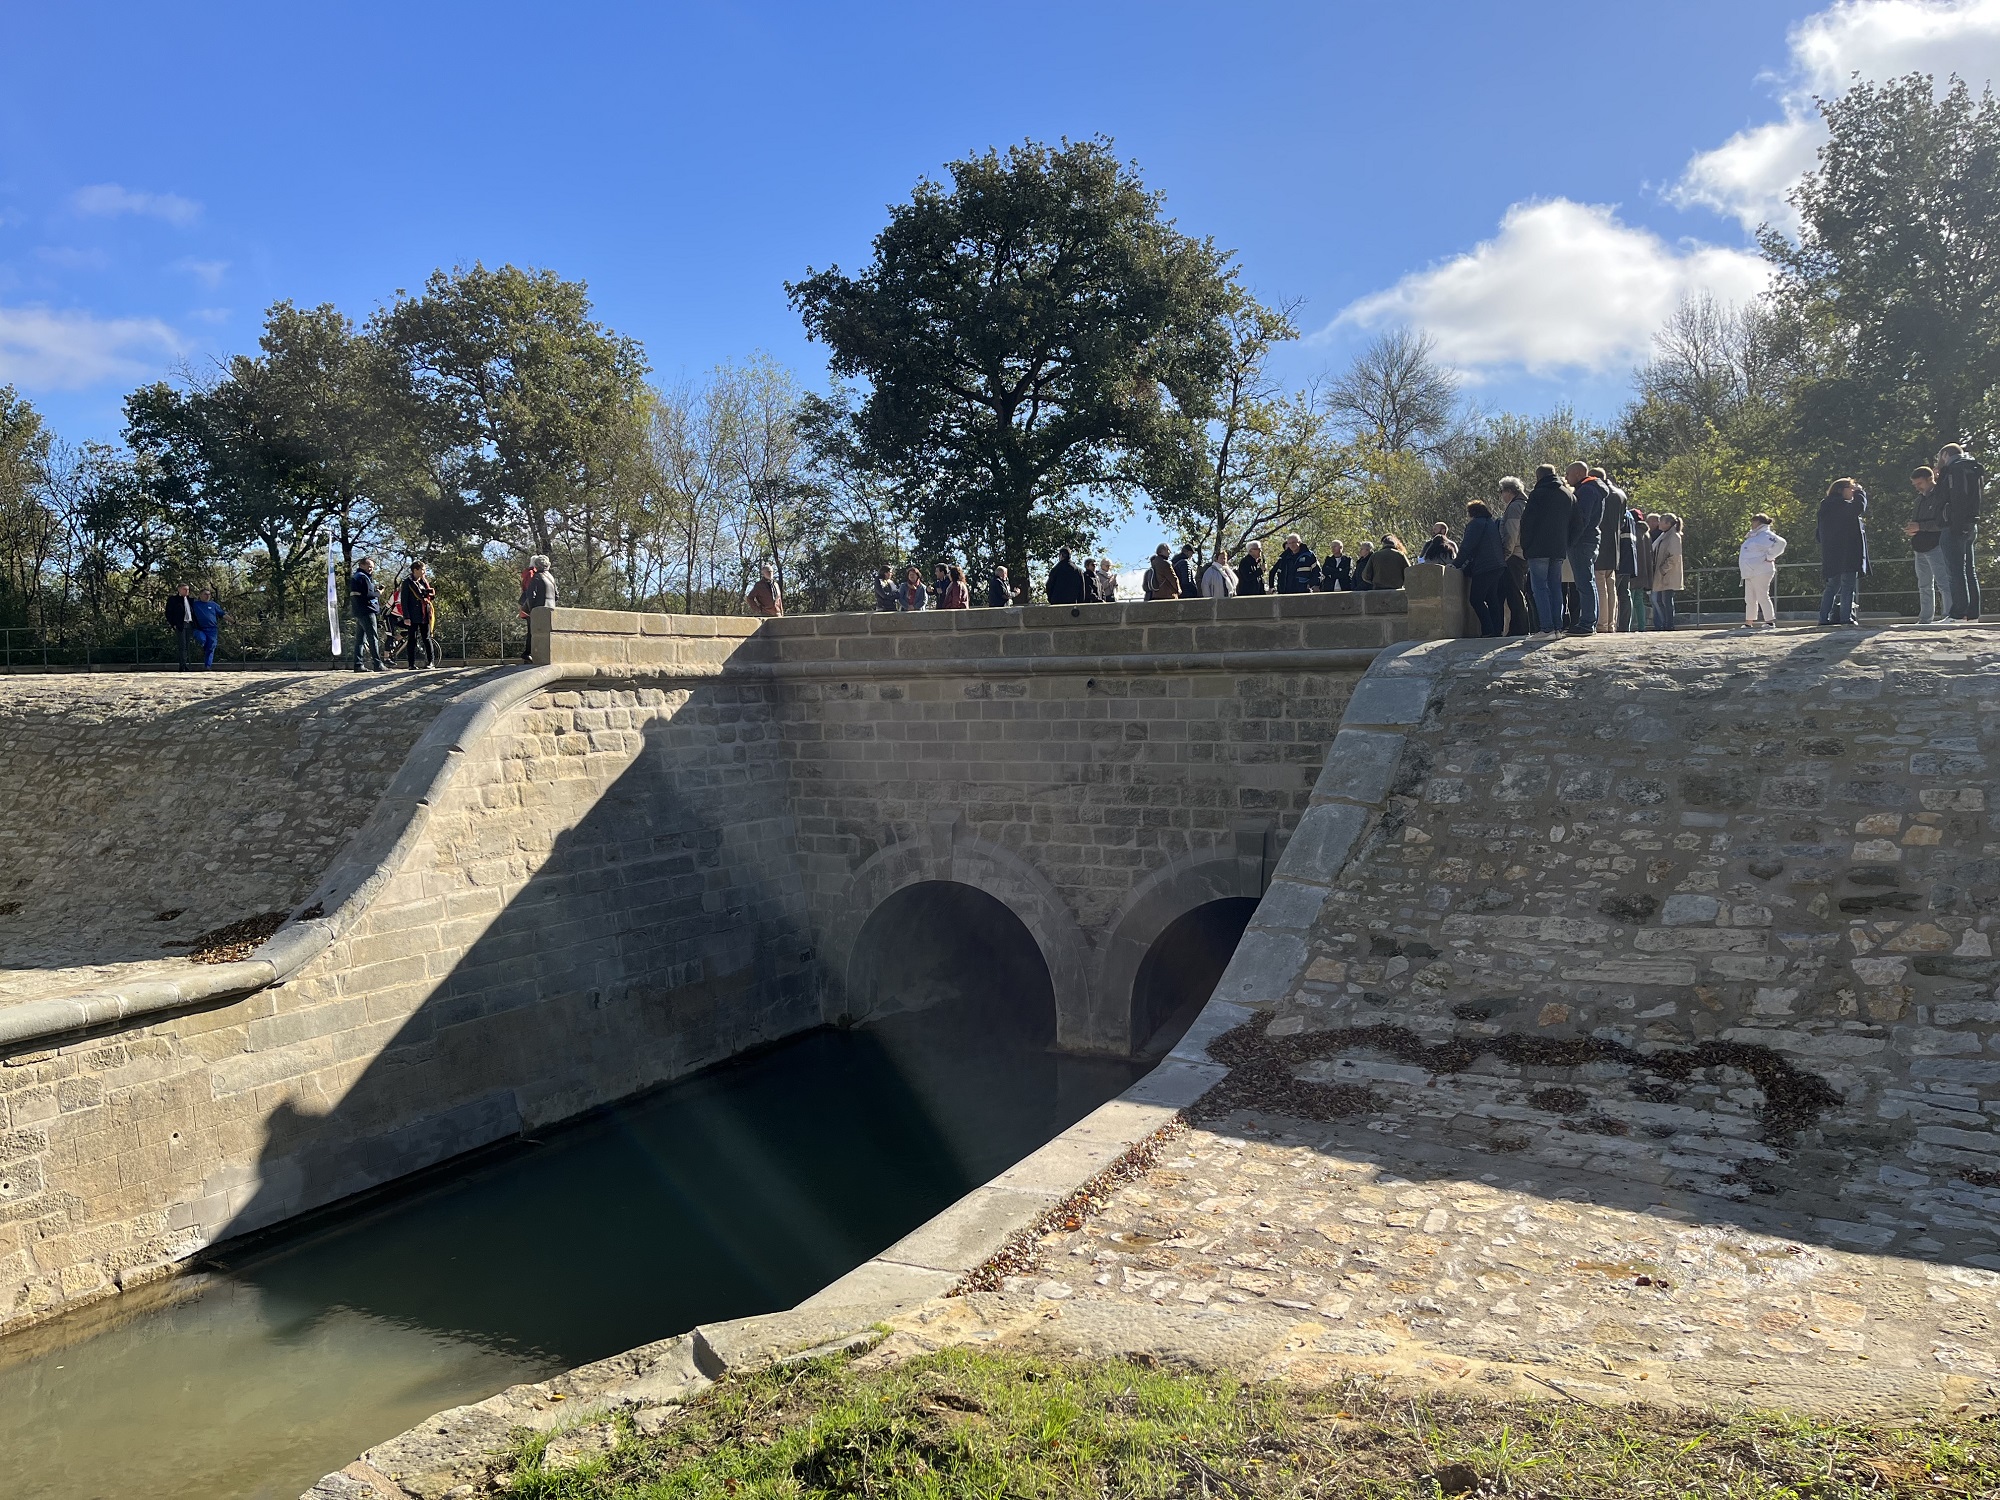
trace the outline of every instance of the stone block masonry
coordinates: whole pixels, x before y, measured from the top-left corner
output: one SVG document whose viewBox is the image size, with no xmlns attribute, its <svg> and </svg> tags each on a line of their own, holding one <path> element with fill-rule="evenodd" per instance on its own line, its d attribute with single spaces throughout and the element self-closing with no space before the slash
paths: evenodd
<svg viewBox="0 0 2000 1500">
<path fill-rule="evenodd" d="M 1018 915 L 1048 962 L 1063 1045 L 1121 1052 L 1133 1046 L 1132 978 L 1151 941 L 1182 912 L 1219 897 L 1255 896 L 1306 805 L 1349 690 L 1385 644 L 1448 626 L 1456 577 L 1421 569 L 1413 593 L 747 622 L 552 610 L 533 622 L 539 668 L 475 678 L 311 679 L 347 705 L 346 776 L 312 782 L 312 808 L 263 785 L 291 763 L 252 735 L 231 748 L 233 773 L 206 804 L 231 849 L 215 900 L 293 915 L 248 961 L 206 967 L 168 961 L 62 976 L 32 967 L 0 1016 L 0 1323 L 21 1321 L 160 1273 L 205 1246 L 632 1093 L 850 1010 L 845 981 L 869 914 L 909 884 L 942 879 L 978 886 Z M 200 760 L 196 728 L 168 714 L 155 735 L 142 709 L 96 740 L 90 722 L 31 749 L 37 786 L 163 739 Z M 183 795 L 178 772 L 169 787 L 91 806 L 105 833 L 151 845 L 148 818 Z M 257 694 L 305 690 L 232 680 L 234 712 L 253 714 Z M 89 856 L 47 888 L 89 891 Z M 267 868 L 287 872 L 251 887 L 222 878 Z M 192 691 L 150 676 L 147 691 Z"/>
<path fill-rule="evenodd" d="M 418 828 L 377 875 L 359 916 L 290 979 L 234 1003 L 4 1059 L 0 1086 L 0 1320 L 16 1322 L 153 1274 L 207 1245 L 626 1095 L 819 1021 L 780 753 L 767 689 L 730 686 L 565 690 L 531 694 L 456 760 Z"/>
<path fill-rule="evenodd" d="M 294 909 L 349 835 L 362 824 L 442 705 L 484 674 L 426 672 L 406 676 L 284 672 L 243 675 L 146 673 L 21 676 L 0 683 L 0 820 L 8 855 L 0 867 L 0 1003 L 102 985 L 126 974 L 180 965 L 192 938 L 244 918 Z"/>
<path fill-rule="evenodd" d="M 1764 1202 L 1832 1244 L 2000 1267 L 2000 962 L 1992 951 L 2000 894 L 2000 828 L 1994 821 L 1990 767 L 2000 742 L 2000 649 L 1987 638 L 1889 632 L 1858 638 L 1787 633 L 1754 640 L 1725 634 L 1619 637 L 1585 646 L 1413 646 L 1365 686 L 1371 703 L 1403 695 L 1380 755 L 1336 756 L 1309 819 L 1381 798 L 1351 861 L 1333 860 L 1309 901 L 1260 911 L 1252 942 L 1289 946 L 1268 974 L 1231 971 L 1241 998 L 1276 1003 L 1258 1059 L 1317 1086 L 1325 1117 L 1367 1121 L 1378 1134 L 1542 1168 L 1648 1184 L 1669 1199 Z"/>
</svg>

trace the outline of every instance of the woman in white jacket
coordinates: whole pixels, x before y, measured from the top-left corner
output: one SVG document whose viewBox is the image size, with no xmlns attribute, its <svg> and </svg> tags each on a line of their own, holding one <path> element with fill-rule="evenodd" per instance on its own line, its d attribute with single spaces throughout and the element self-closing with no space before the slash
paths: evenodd
<svg viewBox="0 0 2000 1500">
<path fill-rule="evenodd" d="M 1787 541 L 1771 529 L 1771 517 L 1760 512 L 1751 518 L 1751 529 L 1742 543 L 1739 555 L 1739 570 L 1744 582 L 1746 618 L 1746 628 L 1754 628 L 1761 623 L 1776 626 L 1776 613 L 1772 595 L 1778 560 L 1786 551 Z"/>
<path fill-rule="evenodd" d="M 1199 582 L 1200 594 L 1206 598 L 1228 598 L 1235 594 L 1237 581 L 1235 570 L 1231 567 L 1226 551 L 1218 549 L 1212 562 L 1204 569 Z"/>
</svg>

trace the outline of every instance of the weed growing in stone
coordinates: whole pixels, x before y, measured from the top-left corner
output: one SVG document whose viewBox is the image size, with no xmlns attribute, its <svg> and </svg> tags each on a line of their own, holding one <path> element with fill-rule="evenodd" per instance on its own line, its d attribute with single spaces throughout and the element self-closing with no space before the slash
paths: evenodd
<svg viewBox="0 0 2000 1500">
<path fill-rule="evenodd" d="M 599 1445 L 524 1441 L 506 1492 L 520 1500 L 662 1500 L 866 1495 L 929 1500 L 987 1497 L 1201 1497 L 1205 1500 L 1410 1500 L 1426 1497 L 1505 1494 L 1530 1500 L 1607 1500 L 1650 1495 L 1706 1500 L 1825 1500 L 2000 1496 L 2000 1424 L 1966 1415 L 1900 1423 L 1830 1422 L 1768 1413 L 1721 1416 L 1653 1408 L 1602 1408 L 1575 1403 L 1497 1403 L 1390 1391 L 1370 1383 L 1311 1393 L 1122 1361 L 1064 1361 L 950 1349 L 885 1369 L 834 1358 L 721 1384 L 687 1407 L 663 1429 L 644 1436 L 622 1417 Z M 562 1467 L 556 1451 L 595 1453 Z"/>
</svg>

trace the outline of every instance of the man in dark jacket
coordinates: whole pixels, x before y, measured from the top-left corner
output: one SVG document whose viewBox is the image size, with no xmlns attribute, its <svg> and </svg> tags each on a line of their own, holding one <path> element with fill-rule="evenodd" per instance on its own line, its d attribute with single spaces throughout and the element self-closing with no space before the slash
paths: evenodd
<svg viewBox="0 0 2000 1500">
<path fill-rule="evenodd" d="M 188 670 L 189 634 L 193 626 L 194 617 L 188 585 L 182 584 L 169 598 L 166 605 L 166 618 L 177 639 L 178 659 L 178 670 Z"/>
<path fill-rule="evenodd" d="M 1941 507 L 1944 526 L 1940 547 L 1951 584 L 1951 617 L 1965 621 L 1976 621 L 1980 615 L 1980 599 L 1974 552 L 1977 523 L 1983 496 L 1983 469 L 1957 443 L 1950 443 L 1940 451 L 1935 488 L 1942 493 Z"/>
<path fill-rule="evenodd" d="M 1600 609 L 1600 628 L 1606 631 L 1629 631 L 1629 614 L 1617 581 L 1620 538 L 1630 534 L 1629 501 L 1625 492 L 1610 482 L 1604 468 L 1594 466 L 1589 469 L 1589 476 L 1603 486 L 1606 494 L 1596 562 L 1596 580 Z"/>
<path fill-rule="evenodd" d="M 1318 587 L 1320 576 L 1318 558 L 1297 532 L 1287 535 L 1280 556 L 1272 567 L 1273 591 L 1279 594 L 1311 593 Z"/>
<path fill-rule="evenodd" d="M 1180 598 L 1193 598 L 1199 596 L 1192 563 L 1194 548 L 1185 544 L 1172 558 L 1172 565 L 1180 590 Z"/>
<path fill-rule="evenodd" d="M 874 587 L 876 612 L 895 612 L 897 608 L 898 588 L 893 575 L 893 568 L 885 564 L 879 570 L 877 579 Z"/>
<path fill-rule="evenodd" d="M 1520 550 L 1528 566 L 1540 635 L 1561 634 L 1564 611 L 1562 570 L 1569 552 L 1575 497 L 1548 463 L 1537 467 L 1535 481 L 1528 495 L 1519 526 Z"/>
<path fill-rule="evenodd" d="M 1008 576 L 1008 571 L 1005 565 L 996 565 L 991 572 L 987 584 L 987 603 L 989 607 L 1001 608 L 1013 606 L 1014 599 Z"/>
<path fill-rule="evenodd" d="M 1099 581 L 1096 569 L 1096 559 L 1086 557 L 1081 566 L 1081 573 L 1083 589 L 1083 602 L 1088 603 L 1102 602 Z"/>
<path fill-rule="evenodd" d="M 1329 556 L 1320 563 L 1320 590 L 1326 592 L 1348 591 L 1352 589 L 1354 560 L 1345 553 L 1344 544 L 1338 538 L 1330 543 Z"/>
<path fill-rule="evenodd" d="M 1081 573 L 1072 561 L 1069 549 L 1064 548 L 1059 551 L 1058 561 L 1050 568 L 1045 585 L 1047 601 L 1053 605 L 1080 604 L 1084 597 Z"/>
<path fill-rule="evenodd" d="M 1599 614 L 1599 594 L 1597 582 L 1597 561 L 1609 494 L 1603 482 L 1593 477 L 1587 465 L 1575 461 L 1568 467 L 1567 476 L 1574 502 L 1570 523 L 1569 561 L 1577 596 L 1577 620 L 1570 634 L 1589 635 L 1596 633 Z"/>
<path fill-rule="evenodd" d="M 348 583 L 350 610 L 355 620 L 354 671 L 361 671 L 364 648 L 372 664 L 372 670 L 385 670 L 380 653 L 378 635 L 378 620 L 381 610 L 380 594 L 375 580 L 372 558 L 363 557 L 358 564 Z"/>
</svg>

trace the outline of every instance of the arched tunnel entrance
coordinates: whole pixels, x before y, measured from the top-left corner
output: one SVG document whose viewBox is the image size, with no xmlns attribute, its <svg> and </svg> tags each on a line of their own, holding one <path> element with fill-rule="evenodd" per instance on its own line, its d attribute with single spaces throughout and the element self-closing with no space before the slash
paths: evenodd
<svg viewBox="0 0 2000 1500">
<path fill-rule="evenodd" d="M 1047 964 L 1028 926 L 1004 902 L 974 886 L 933 879 L 906 886 L 886 897 L 869 915 L 856 938 L 848 968 L 847 1008 L 854 1019 L 948 1006 L 974 1031 L 990 1030 L 1046 1047 L 1056 1038 L 1056 995 Z"/>
<path fill-rule="evenodd" d="M 1207 901 L 1175 918 L 1150 945 L 1135 975 L 1132 997 L 1132 1035 L 1141 1057 L 1160 1056 L 1173 1047 L 1210 998 L 1259 903 L 1256 897 L 1233 897 Z"/>
</svg>

